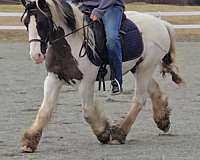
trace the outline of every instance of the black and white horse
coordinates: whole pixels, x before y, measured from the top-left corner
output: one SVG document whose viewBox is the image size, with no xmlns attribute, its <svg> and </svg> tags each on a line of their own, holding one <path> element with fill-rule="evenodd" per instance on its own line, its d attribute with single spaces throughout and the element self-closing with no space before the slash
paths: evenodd
<svg viewBox="0 0 200 160">
<path fill-rule="evenodd" d="M 70 84 L 77 85 L 79 89 L 84 117 L 101 143 L 120 144 L 124 143 L 127 135 L 138 114 L 144 105 L 147 97 L 150 96 L 153 107 L 153 118 L 159 128 L 165 132 L 167 132 L 170 126 L 168 100 L 161 90 L 158 84 L 152 76 L 157 66 L 161 64 L 162 74 L 170 73 L 174 82 L 178 84 L 182 84 L 182 80 L 175 71 L 175 39 L 175 35 L 173 27 L 168 23 L 149 15 L 139 13 L 127 14 L 127 17 L 136 24 L 142 34 L 144 49 L 142 54 L 143 60 L 137 67 L 134 73 L 135 79 L 135 92 L 131 107 L 129 112 L 122 122 L 117 125 L 112 125 L 107 118 L 99 108 L 95 102 L 94 97 L 94 86 L 99 68 L 90 62 L 87 56 L 80 57 L 79 52 L 83 42 L 84 38 L 83 30 L 79 30 L 68 36 L 63 38 L 66 34 L 83 27 L 83 14 L 76 5 L 59 0 L 40 0 L 28 2 L 21 0 L 25 7 L 25 11 L 22 20 L 27 27 L 29 33 L 30 51 L 30 55 L 35 63 L 42 63 L 45 59 L 48 73 L 44 83 L 44 98 L 35 120 L 31 127 L 25 132 L 22 138 L 22 152 L 35 152 L 44 128 L 47 124 L 51 117 L 53 109 L 55 108 L 60 89 L 66 82 Z M 140 57 L 123 63 L 123 74 L 127 73 L 131 71 Z M 109 69 L 106 78 L 108 80 L 110 76 Z"/>
</svg>

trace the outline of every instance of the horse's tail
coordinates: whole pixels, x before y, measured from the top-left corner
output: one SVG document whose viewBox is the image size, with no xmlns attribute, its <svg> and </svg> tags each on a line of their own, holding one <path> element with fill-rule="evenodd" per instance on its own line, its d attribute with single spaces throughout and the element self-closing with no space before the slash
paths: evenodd
<svg viewBox="0 0 200 160">
<path fill-rule="evenodd" d="M 183 79 L 181 78 L 177 72 L 178 72 L 178 67 L 176 65 L 176 60 L 175 62 L 176 54 L 176 41 L 175 30 L 174 28 L 170 23 L 163 21 L 168 31 L 170 39 L 170 48 L 168 53 L 163 57 L 161 65 L 161 72 L 163 77 L 165 77 L 166 72 L 167 73 L 171 74 L 172 78 L 172 79 L 175 83 L 179 85 L 183 83 L 184 83 Z"/>
</svg>

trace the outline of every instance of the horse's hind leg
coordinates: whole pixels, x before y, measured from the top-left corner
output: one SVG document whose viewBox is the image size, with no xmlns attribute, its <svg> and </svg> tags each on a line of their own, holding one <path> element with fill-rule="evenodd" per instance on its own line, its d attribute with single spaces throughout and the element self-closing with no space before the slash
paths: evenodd
<svg viewBox="0 0 200 160">
<path fill-rule="evenodd" d="M 56 105 L 56 101 L 58 97 L 58 94 L 60 90 L 63 83 L 63 82 L 58 79 L 56 75 L 52 73 L 48 73 L 48 75 L 45 80 L 44 85 L 44 96 L 42 104 L 39 110 L 35 120 L 31 127 L 25 132 L 22 138 L 22 149 L 21 147 L 22 152 L 34 152 L 36 149 L 41 137 L 43 129 L 47 124 L 51 117 L 53 110 L 54 109 Z"/>
<path fill-rule="evenodd" d="M 133 102 L 131 107 L 127 115 L 121 123 L 117 125 L 112 126 L 110 130 L 111 134 L 111 139 L 110 143 L 113 144 L 124 144 L 127 136 L 131 128 L 131 127 L 135 121 L 145 102 L 145 98 L 143 97 L 139 97 L 135 96 L 133 99 Z"/>
<path fill-rule="evenodd" d="M 162 131 L 167 132 L 169 130 L 170 126 L 170 108 L 168 106 L 168 100 L 167 96 L 164 95 L 161 90 L 158 83 L 153 79 L 152 79 L 149 84 L 148 87 L 148 92 L 150 96 L 152 102 L 153 108 L 153 116 L 154 120 L 157 125 L 159 129 L 164 130 Z"/>
<path fill-rule="evenodd" d="M 112 139 L 111 143 L 114 144 L 125 143 L 125 139 L 129 132 L 139 113 L 144 105 L 145 105 L 147 94 L 147 89 L 149 82 L 150 78 L 151 79 L 155 66 L 152 66 L 152 68 L 146 68 L 140 65 L 136 72 L 135 76 L 136 80 L 136 87 L 135 96 L 134 96 L 132 105 L 127 115 L 122 122 L 118 125 L 111 128 L 111 135 Z"/>
</svg>

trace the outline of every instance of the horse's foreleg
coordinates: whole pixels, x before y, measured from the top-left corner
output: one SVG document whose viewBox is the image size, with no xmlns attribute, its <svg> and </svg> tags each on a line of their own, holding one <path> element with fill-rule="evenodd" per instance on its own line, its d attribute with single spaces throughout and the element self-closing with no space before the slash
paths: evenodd
<svg viewBox="0 0 200 160">
<path fill-rule="evenodd" d="M 53 110 L 54 109 L 56 105 L 56 101 L 58 97 L 58 94 L 60 90 L 63 83 L 63 82 L 58 79 L 56 75 L 52 73 L 48 73 L 48 75 L 45 80 L 44 85 L 44 96 L 42 104 L 39 110 L 35 120 L 31 127 L 25 132 L 22 138 L 22 149 L 21 147 L 22 152 L 34 152 L 36 149 L 41 137 L 43 129 L 47 124 L 51 117 Z"/>
<path fill-rule="evenodd" d="M 168 100 L 167 96 L 164 95 L 161 90 L 158 83 L 153 79 L 152 79 L 149 84 L 148 87 L 148 92 L 150 96 L 152 102 L 153 110 L 153 116 L 154 120 L 157 125 L 159 129 L 164 130 L 162 131 L 167 132 L 169 130 L 170 126 L 170 120 L 169 115 L 170 117 L 170 111 L 171 111 L 169 107 L 168 106 Z"/>
<path fill-rule="evenodd" d="M 121 144 L 125 143 L 126 136 L 127 136 L 131 128 L 143 106 L 145 105 L 147 94 L 147 87 L 150 79 L 151 79 L 154 67 L 153 66 L 151 71 L 151 69 L 145 69 L 141 67 L 142 68 L 138 68 L 136 74 L 135 73 L 136 83 L 136 87 L 135 96 L 134 96 L 132 105 L 127 115 L 122 122 L 118 125 L 112 127 L 111 130 L 111 135 L 112 139 L 111 143 L 114 144 Z"/>
<path fill-rule="evenodd" d="M 94 83 L 96 82 L 88 82 L 87 80 L 83 79 L 80 85 L 79 90 L 82 102 L 82 106 L 83 110 L 84 118 L 89 125 L 91 126 L 92 130 L 97 137 L 100 142 L 103 143 L 108 143 L 108 142 L 110 139 L 110 134 L 109 130 L 110 128 L 110 124 L 103 111 L 98 107 L 97 103 L 95 103 L 94 98 Z"/>
</svg>

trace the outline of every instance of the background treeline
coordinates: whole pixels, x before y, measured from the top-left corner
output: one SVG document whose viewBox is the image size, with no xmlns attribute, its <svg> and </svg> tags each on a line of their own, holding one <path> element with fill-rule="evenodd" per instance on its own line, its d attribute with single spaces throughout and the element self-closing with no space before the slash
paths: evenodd
<svg viewBox="0 0 200 160">
<path fill-rule="evenodd" d="M 126 0 L 124 1 L 128 3 L 131 2 L 141 2 L 152 3 L 157 4 L 155 3 L 160 4 L 171 4 L 186 5 L 200 5 L 200 0 Z"/>
</svg>

